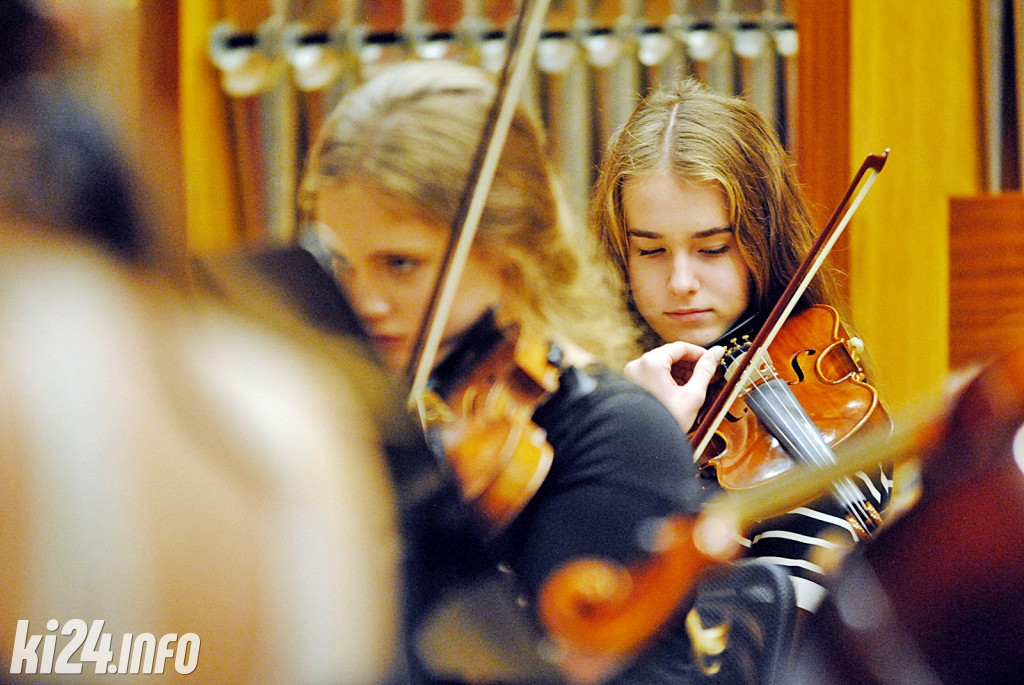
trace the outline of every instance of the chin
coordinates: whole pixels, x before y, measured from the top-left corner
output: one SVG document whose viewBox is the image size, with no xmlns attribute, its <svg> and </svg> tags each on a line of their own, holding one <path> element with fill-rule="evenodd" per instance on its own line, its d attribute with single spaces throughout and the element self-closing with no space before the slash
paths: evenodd
<svg viewBox="0 0 1024 685">
<path fill-rule="evenodd" d="M 664 332 L 668 335 L 659 332 L 659 334 L 665 342 L 676 341 L 681 341 L 706 347 L 716 337 L 702 330 L 694 330 L 690 329 L 684 330 L 675 329 Z"/>
<path fill-rule="evenodd" d="M 408 362 L 408 355 L 389 354 L 385 352 L 381 352 L 381 358 L 388 369 L 395 374 L 403 374 L 407 368 Z"/>
<path fill-rule="evenodd" d="M 707 348 L 711 346 L 725 331 L 701 331 L 701 332 L 690 334 L 686 337 L 680 337 L 678 339 Z"/>
</svg>

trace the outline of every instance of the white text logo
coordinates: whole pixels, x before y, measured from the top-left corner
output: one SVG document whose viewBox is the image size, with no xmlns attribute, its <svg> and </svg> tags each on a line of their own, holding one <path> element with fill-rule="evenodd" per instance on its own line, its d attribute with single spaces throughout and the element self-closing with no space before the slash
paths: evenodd
<svg viewBox="0 0 1024 685">
<path fill-rule="evenodd" d="M 105 620 L 94 620 L 89 627 L 84 620 L 74 619 L 66 621 L 58 634 L 71 637 L 56 655 L 58 620 L 52 619 L 46 623 L 47 635 L 29 635 L 29 620 L 19 620 L 10 662 L 10 674 L 81 674 L 85 663 L 94 663 L 95 673 L 124 674 L 162 674 L 169 659 L 173 659 L 173 669 L 180 674 L 190 674 L 197 668 L 201 639 L 194 633 L 185 633 L 179 638 L 176 633 L 165 634 L 158 639 L 151 633 L 122 634 L 117 661 L 111 648 L 112 636 L 102 631 Z"/>
</svg>

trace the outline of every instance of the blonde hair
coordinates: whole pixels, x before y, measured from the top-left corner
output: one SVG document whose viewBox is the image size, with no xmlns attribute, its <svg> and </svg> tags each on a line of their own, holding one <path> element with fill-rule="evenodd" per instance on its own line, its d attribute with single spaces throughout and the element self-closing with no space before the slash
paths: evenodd
<svg viewBox="0 0 1024 685">
<path fill-rule="evenodd" d="M 657 344 L 657 338 L 636 312 L 629 294 L 628 252 L 629 241 L 622 203 L 622 189 L 631 179 L 665 171 L 684 181 L 716 184 L 722 188 L 740 253 L 750 272 L 753 289 L 751 308 L 766 314 L 774 306 L 817 236 L 791 161 L 775 133 L 760 114 L 743 98 L 716 93 L 693 79 L 685 79 L 647 97 L 608 144 L 594 192 L 590 220 L 591 228 L 617 271 L 623 298 L 629 300 L 635 322 L 645 330 L 644 346 Z M 811 283 L 801 299 L 801 306 L 824 303 L 837 308 L 842 301 L 835 273 L 823 270 Z"/>
<path fill-rule="evenodd" d="M 489 74 L 473 67 L 445 61 L 409 62 L 391 67 L 346 96 L 326 122 L 311 152 L 299 202 L 309 216 L 319 188 L 355 179 L 372 185 L 385 194 L 416 209 L 424 218 L 445 227 L 452 225 L 484 123 L 497 90 Z M 592 238 L 571 216 L 545 152 L 546 144 L 538 119 L 522 105 L 517 108 L 472 249 L 481 255 L 500 254 L 513 263 L 502 313 L 527 325 L 582 347 L 615 367 L 635 355 L 634 333 L 622 301 L 611 285 L 614 279 Z"/>
</svg>

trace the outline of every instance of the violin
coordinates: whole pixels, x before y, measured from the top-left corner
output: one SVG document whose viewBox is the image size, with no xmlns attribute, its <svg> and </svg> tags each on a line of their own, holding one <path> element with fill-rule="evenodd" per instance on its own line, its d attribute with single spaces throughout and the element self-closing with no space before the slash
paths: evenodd
<svg viewBox="0 0 1024 685">
<path fill-rule="evenodd" d="M 554 454 L 544 431 L 532 421 L 534 409 L 559 387 L 560 373 L 558 352 L 519 325 L 497 325 L 486 316 L 439 365 L 435 365 L 444 331 L 521 93 L 524 89 L 550 0 L 523 0 L 508 34 L 508 54 L 498 79 L 496 96 L 486 120 L 452 224 L 451 236 L 406 373 L 409 382 L 408 409 L 417 416 L 437 461 L 437 471 L 455 483 L 470 514 L 474 514 L 482 535 L 464 539 L 472 552 L 470 561 L 445 558 L 443 573 L 460 587 L 446 588 L 416 627 L 415 648 L 424 665 L 435 674 L 470 675 L 472 680 L 508 681 L 529 675 L 531 682 L 554 681 L 553 665 L 542 657 L 541 638 L 532 620 L 525 620 L 506 577 L 494 578 L 495 562 L 480 538 L 494 536 L 506 528 L 531 500 L 550 470 Z M 465 639 L 450 639 L 464 629 Z M 422 555 L 429 558 L 435 544 Z"/>
<path fill-rule="evenodd" d="M 507 58 L 498 78 L 495 100 L 487 117 L 452 224 L 452 233 L 407 371 L 409 382 L 408 407 L 418 415 L 425 432 L 442 436 L 433 444 L 456 477 L 467 501 L 473 503 L 488 533 L 494 534 L 504 528 L 532 498 L 549 470 L 553 454 L 542 430 L 531 421 L 535 406 L 557 388 L 559 375 L 544 346 L 528 333 L 514 326 L 498 331 L 487 341 L 475 340 L 473 331 L 463 349 L 469 352 L 456 365 L 465 371 L 454 375 L 461 386 L 437 392 L 430 387 L 441 340 L 483 211 L 520 95 L 525 86 L 535 48 L 540 39 L 549 0 L 524 0 L 509 33 Z"/>
<path fill-rule="evenodd" d="M 538 405 L 559 387 L 560 355 L 558 349 L 514 326 L 499 328 L 490 313 L 465 333 L 456 348 L 435 370 L 423 399 L 427 424 L 436 435 L 432 442 L 443 454 L 461 488 L 463 498 L 481 517 L 485 533 L 492 536 L 504 529 L 530 501 L 545 478 L 553 462 L 553 451 L 546 439 L 546 432 L 532 421 L 532 416 Z"/>
<path fill-rule="evenodd" d="M 752 338 L 730 341 L 723 362 L 727 369 L 724 382 L 709 406 L 698 415 L 697 425 L 691 434 L 695 461 L 705 467 L 712 463 L 723 488 L 751 488 L 787 470 L 794 462 L 820 468 L 837 462 L 832 447 L 867 426 L 887 432 L 892 429 L 872 387 L 867 386 L 854 341 L 844 332 L 833 309 L 816 305 L 790 319 L 799 300 L 885 164 L 889 152 L 868 156 L 827 224 L 792 277 L 779 300 Z M 881 516 L 849 477 L 830 485 L 852 528 L 862 540 L 870 537 L 882 522 Z M 807 374 L 801 363 L 814 358 Z M 820 427 L 812 417 L 812 413 L 823 421 Z M 785 360 L 786 364 L 775 364 L 772 359 Z"/>
<path fill-rule="evenodd" d="M 846 332 L 833 308 L 816 304 L 787 319 L 765 354 L 754 362 L 753 382 L 728 410 L 698 464 L 714 470 L 719 483 L 730 491 L 754 488 L 799 465 L 820 467 L 838 462 L 833 450 L 856 433 L 888 434 L 893 427 L 872 386 L 868 384 L 860 358 L 861 343 Z M 880 514 L 851 478 L 845 477 L 830 486 L 853 529 L 864 540 L 883 523 Z M 709 388 L 709 395 L 720 392 L 730 368 L 749 349 L 750 335 L 742 334 L 722 342 L 728 346 L 720 364 L 720 372 Z"/>
</svg>

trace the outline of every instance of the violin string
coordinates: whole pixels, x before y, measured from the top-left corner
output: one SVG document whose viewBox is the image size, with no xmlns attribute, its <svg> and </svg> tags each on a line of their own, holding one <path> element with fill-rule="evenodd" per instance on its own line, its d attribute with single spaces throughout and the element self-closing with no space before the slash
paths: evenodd
<svg viewBox="0 0 1024 685">
<path fill-rule="evenodd" d="M 797 456 L 804 458 L 811 466 L 823 467 L 835 463 L 834 457 L 822 440 L 820 434 L 814 435 L 815 428 L 806 421 L 806 417 L 783 410 L 789 420 L 788 426 L 791 430 L 790 438 L 803 453 Z M 852 481 L 846 477 L 835 482 L 832 487 L 833 493 L 840 505 L 866 530 L 870 530 L 870 516 L 863 504 L 863 495 Z M 762 392 L 775 395 L 777 400 L 783 397 L 783 393 L 774 389 L 774 385 L 761 385 Z M 759 371 L 762 380 L 780 380 L 777 375 L 771 376 Z M 776 406 L 783 407 L 788 406 L 779 400 Z"/>
<path fill-rule="evenodd" d="M 790 437 L 801 451 L 801 455 L 794 455 L 803 458 L 812 466 L 823 468 L 836 462 L 835 456 L 813 424 L 808 422 L 807 417 L 786 409 L 790 405 L 782 400 L 784 392 L 776 389 L 775 384 L 763 384 L 770 379 L 785 382 L 772 370 L 771 374 L 765 373 L 762 367 L 757 370 L 762 382 L 761 391 L 774 396 L 776 401 L 775 406 L 784 408 L 782 413 L 788 421 L 787 425 L 791 430 Z M 864 495 L 850 478 L 845 477 L 836 481 L 832 485 L 833 494 L 839 503 L 866 532 L 872 529 L 872 519 L 864 504 Z"/>
<path fill-rule="evenodd" d="M 782 413 L 788 421 L 787 425 L 794 429 L 790 437 L 803 451 L 803 455 L 793 455 L 803 458 L 815 467 L 822 468 L 836 463 L 836 458 L 817 429 L 802 416 L 786 408 L 787 404 L 782 401 L 783 393 L 767 381 L 774 380 L 782 380 L 771 366 L 764 364 L 756 364 L 756 372 L 761 382 L 758 386 L 763 393 L 773 395 L 776 401 L 775 406 L 784 408 Z M 833 494 L 839 503 L 868 534 L 874 528 L 873 519 L 866 507 L 864 495 L 850 477 L 844 477 L 832 483 Z M 770 373 L 765 371 L 766 367 L 770 369 Z"/>
</svg>

